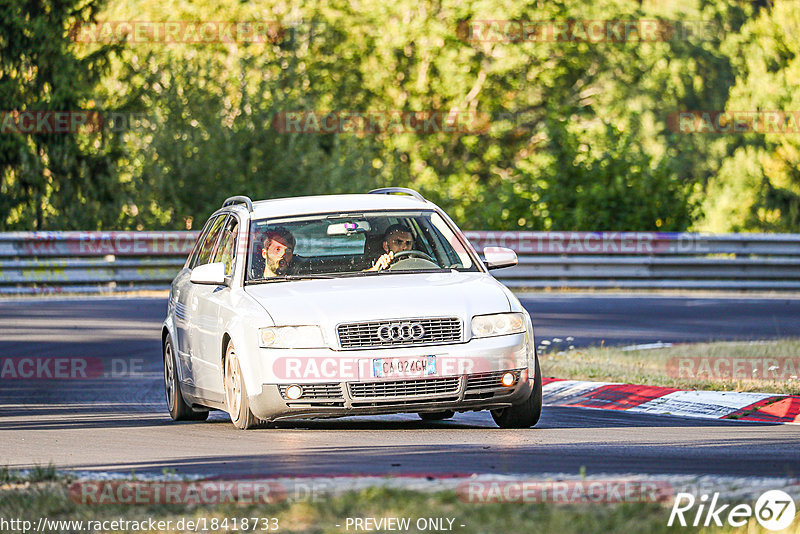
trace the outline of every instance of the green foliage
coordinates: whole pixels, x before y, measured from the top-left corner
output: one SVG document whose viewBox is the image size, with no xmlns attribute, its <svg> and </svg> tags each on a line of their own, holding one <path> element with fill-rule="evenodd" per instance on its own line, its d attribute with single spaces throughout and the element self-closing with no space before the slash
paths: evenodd
<svg viewBox="0 0 800 534">
<path fill-rule="evenodd" d="M 539 230 L 560 229 L 571 230 L 594 229 L 623 231 L 633 228 L 673 231 L 686 229 L 692 220 L 691 190 L 663 160 L 653 167 L 652 159 L 630 135 L 619 131 L 614 126 L 606 125 L 604 134 L 595 137 L 595 146 L 582 143 L 580 134 L 571 133 L 562 122 L 549 122 L 546 128 L 549 140 L 547 161 L 527 161 L 520 165 L 522 178 L 519 182 L 533 184 L 527 189 L 535 195 L 530 204 L 538 207 L 531 218 L 529 206 L 518 204 L 516 212 L 509 210 L 511 220 L 526 220 L 521 226 Z"/>
<path fill-rule="evenodd" d="M 29 476 L 31 482 L 35 482 L 50 481 L 58 479 L 58 474 L 55 466 L 51 463 L 46 466 L 35 465 Z"/>
<path fill-rule="evenodd" d="M 275 103 L 277 95 L 271 94 L 264 81 L 251 88 L 244 84 L 231 93 L 215 91 L 220 74 L 208 69 L 169 58 L 169 76 L 146 80 L 142 84 L 148 95 L 143 97 L 146 106 L 159 116 L 139 149 L 144 156 L 137 170 L 142 188 L 135 201 L 142 207 L 135 219 L 144 227 L 183 225 L 188 218 L 205 215 L 218 208 L 225 197 L 242 192 L 257 198 L 363 191 L 370 183 L 370 161 L 378 154 L 368 143 L 342 136 L 321 136 L 279 133 L 271 127 L 276 105 L 292 108 L 289 99 Z"/>
<path fill-rule="evenodd" d="M 0 484 L 28 482 L 33 483 L 49 481 L 54 481 L 64 479 L 64 476 L 60 475 L 54 465 L 51 463 L 46 466 L 35 465 L 34 468 L 26 472 L 22 472 L 17 470 L 12 470 L 7 466 L 0 467 Z"/>
<path fill-rule="evenodd" d="M 740 33 L 732 35 L 725 44 L 735 66 L 737 78 L 726 107 L 730 111 L 780 111 L 795 114 L 794 126 L 784 124 L 795 132 L 752 133 L 735 137 L 729 141 L 728 154 L 719 173 L 711 183 L 705 207 L 706 217 L 702 224 L 703 228 L 716 231 L 763 231 L 800 232 L 800 95 L 796 89 L 800 80 L 800 41 L 797 37 L 800 15 L 794 2 L 777 1 L 771 10 L 762 9 L 759 14 L 743 26 Z"/>
<path fill-rule="evenodd" d="M 38 130 L 30 133 L 4 131 L 0 137 L 0 229 L 22 228 L 36 229 L 81 227 L 89 229 L 115 225 L 120 205 L 120 186 L 115 164 L 122 155 L 114 139 L 97 135 L 90 137 L 77 133 L 50 133 Z M 1 0 L 0 5 L 0 100 L 3 112 L 24 111 L 49 111 L 66 112 L 98 108 L 94 90 L 108 64 L 113 47 L 101 47 L 84 55 L 78 55 L 68 35 L 71 24 L 93 20 L 101 6 L 100 2 L 77 0 Z"/>
<path fill-rule="evenodd" d="M 750 2 L 691 0 L 648 4 L 626 0 L 564 1 L 448 0 L 418 3 L 363 0 L 357 8 L 343 0 L 309 2 L 291 8 L 282 2 L 111 0 L 100 20 L 280 21 L 283 29 L 266 42 L 74 44 L 66 31 L 75 23 L 93 20 L 102 6 L 96 2 L 45 2 L 46 10 L 33 10 L 35 3 L 0 0 L 0 97 L 5 109 L 111 109 L 140 113 L 146 118 L 127 131 L 62 135 L 0 134 L 0 229 L 186 228 L 216 209 L 227 195 L 246 194 L 256 198 L 363 191 L 382 185 L 412 186 L 445 208 L 463 226 L 476 229 L 595 230 L 800 230 L 800 147 L 792 136 L 683 134 L 668 129 L 668 116 L 680 110 L 800 109 L 797 92 L 798 15 L 789 0 L 781 0 L 754 12 Z M 622 20 L 701 21 L 714 24 L 695 36 L 680 32 L 662 41 L 557 42 L 547 41 L 495 42 L 470 39 L 468 29 L 480 20 L 556 21 L 560 20 Z M 355 134 L 283 133 L 273 126 L 281 111 L 460 111 L 480 117 L 476 131 L 456 133 L 391 132 Z"/>
</svg>

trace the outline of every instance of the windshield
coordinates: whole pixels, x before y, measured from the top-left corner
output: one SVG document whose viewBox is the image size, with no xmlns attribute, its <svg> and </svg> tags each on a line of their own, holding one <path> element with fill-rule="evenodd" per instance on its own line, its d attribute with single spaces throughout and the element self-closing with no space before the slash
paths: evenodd
<svg viewBox="0 0 800 534">
<path fill-rule="evenodd" d="M 345 214 L 330 214 L 274 219 L 258 219 L 251 222 L 247 281 L 266 281 L 272 279 L 387 274 L 414 271 L 440 271 L 445 270 L 478 271 L 475 261 L 445 221 L 435 211 L 388 211 Z"/>
</svg>

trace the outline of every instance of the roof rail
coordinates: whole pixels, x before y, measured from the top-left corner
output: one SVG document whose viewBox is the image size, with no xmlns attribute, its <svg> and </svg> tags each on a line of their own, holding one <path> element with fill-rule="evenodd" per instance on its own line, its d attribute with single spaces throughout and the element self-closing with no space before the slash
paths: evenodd
<svg viewBox="0 0 800 534">
<path fill-rule="evenodd" d="M 422 201 L 427 201 L 419 192 L 409 188 L 397 187 L 388 187 L 386 188 L 382 188 L 376 189 L 369 191 L 369 194 L 402 194 L 410 196 Z"/>
<path fill-rule="evenodd" d="M 226 207 L 226 206 L 234 204 L 241 203 L 245 204 L 249 212 L 253 212 L 253 205 L 252 201 L 249 197 L 240 195 L 239 196 L 235 196 L 227 198 L 223 203 L 222 208 Z"/>
</svg>

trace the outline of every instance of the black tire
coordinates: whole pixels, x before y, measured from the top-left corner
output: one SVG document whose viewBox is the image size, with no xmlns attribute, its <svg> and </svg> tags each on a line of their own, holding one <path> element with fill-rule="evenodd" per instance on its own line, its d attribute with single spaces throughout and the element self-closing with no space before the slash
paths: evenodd
<svg viewBox="0 0 800 534">
<path fill-rule="evenodd" d="M 502 428 L 530 428 L 537 424 L 540 418 L 542 409 L 542 379 L 539 366 L 538 355 L 535 361 L 535 376 L 533 389 L 530 396 L 524 401 L 506 408 L 491 411 L 492 416 L 496 424 Z"/>
<path fill-rule="evenodd" d="M 451 410 L 445 410 L 438 412 L 421 412 L 418 414 L 422 420 L 427 421 L 436 421 L 443 420 L 451 418 L 455 415 L 455 412 Z"/>
<path fill-rule="evenodd" d="M 173 420 L 178 421 L 202 421 L 208 419 L 209 411 L 195 411 L 185 401 L 181 392 L 177 371 L 177 364 L 170 336 L 168 335 L 164 343 L 163 351 L 164 365 L 164 377 L 166 400 L 169 412 Z"/>
<path fill-rule="evenodd" d="M 249 402 L 244 381 L 242 379 L 239 361 L 232 343 L 229 342 L 226 350 L 224 366 L 224 384 L 226 408 L 235 427 L 239 429 L 244 430 L 254 428 L 261 422 L 252 413 L 249 407 Z"/>
</svg>

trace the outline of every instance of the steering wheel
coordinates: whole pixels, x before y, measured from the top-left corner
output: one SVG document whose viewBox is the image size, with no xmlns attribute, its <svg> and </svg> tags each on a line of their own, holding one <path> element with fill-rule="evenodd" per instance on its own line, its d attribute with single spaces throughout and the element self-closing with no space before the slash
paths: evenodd
<svg viewBox="0 0 800 534">
<path fill-rule="evenodd" d="M 416 257 L 426 260 L 437 265 L 438 267 L 438 263 L 430 256 L 426 253 L 418 250 L 409 250 L 407 251 L 402 251 L 394 253 L 393 262 L 411 258 Z"/>
</svg>

